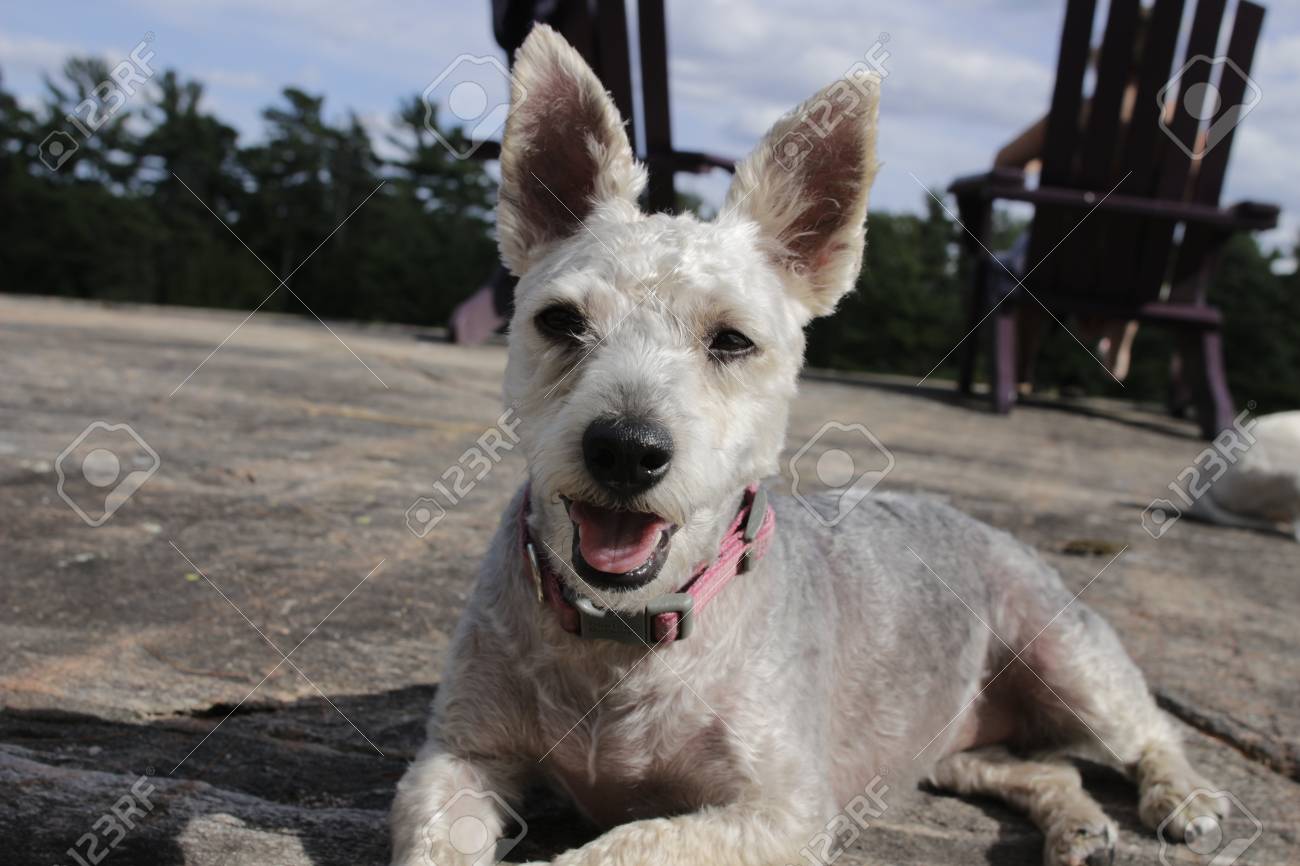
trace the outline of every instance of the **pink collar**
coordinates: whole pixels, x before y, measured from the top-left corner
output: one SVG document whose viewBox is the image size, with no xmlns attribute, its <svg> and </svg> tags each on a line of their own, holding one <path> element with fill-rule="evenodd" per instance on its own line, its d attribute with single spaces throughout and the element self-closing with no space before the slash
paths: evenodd
<svg viewBox="0 0 1300 866">
<path fill-rule="evenodd" d="M 740 509 L 723 537 L 718 555 L 712 563 L 701 564 L 682 590 L 655 598 L 643 610 L 633 613 L 620 613 L 603 609 L 581 596 L 572 604 L 566 599 L 558 577 L 537 553 L 528 529 L 529 493 L 526 487 L 520 515 L 520 533 L 528 575 L 539 601 L 547 603 L 555 613 L 562 628 L 569 633 L 586 638 L 611 640 L 633 644 L 657 645 L 685 638 L 691 633 L 694 615 L 715 598 L 732 578 L 749 570 L 766 552 L 775 528 L 775 513 L 768 503 L 765 491 L 756 483 L 746 488 Z"/>
</svg>

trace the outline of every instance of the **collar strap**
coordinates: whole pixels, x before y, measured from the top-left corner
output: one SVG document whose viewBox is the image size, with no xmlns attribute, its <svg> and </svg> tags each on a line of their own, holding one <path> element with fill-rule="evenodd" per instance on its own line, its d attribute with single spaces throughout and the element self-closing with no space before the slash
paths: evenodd
<svg viewBox="0 0 1300 866">
<path fill-rule="evenodd" d="M 749 570 L 766 552 L 775 528 L 775 512 L 768 503 L 766 493 L 757 483 L 746 487 L 741 507 L 724 535 L 716 559 L 698 567 L 691 578 L 681 590 L 655 598 L 640 611 L 628 613 L 602 609 L 583 596 L 571 603 L 566 597 L 559 578 L 538 553 L 528 530 L 529 490 L 525 488 L 523 505 L 520 512 L 520 534 L 526 566 L 525 572 L 533 587 L 538 601 L 550 607 L 565 631 L 583 638 L 610 640 L 626 643 L 656 645 L 686 638 L 692 632 L 694 616 L 718 595 L 732 578 Z"/>
</svg>

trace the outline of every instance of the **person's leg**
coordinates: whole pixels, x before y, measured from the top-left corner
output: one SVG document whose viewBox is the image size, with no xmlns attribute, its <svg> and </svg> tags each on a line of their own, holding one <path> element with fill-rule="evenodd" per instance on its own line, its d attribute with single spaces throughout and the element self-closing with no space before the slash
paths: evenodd
<svg viewBox="0 0 1300 866">
<path fill-rule="evenodd" d="M 1138 322 L 1134 320 L 1127 321 L 1111 320 L 1104 323 L 1100 329 L 1101 335 L 1097 343 L 1098 351 L 1104 364 L 1114 377 L 1122 382 L 1127 377 L 1131 364 L 1131 350 L 1138 328 Z"/>
</svg>

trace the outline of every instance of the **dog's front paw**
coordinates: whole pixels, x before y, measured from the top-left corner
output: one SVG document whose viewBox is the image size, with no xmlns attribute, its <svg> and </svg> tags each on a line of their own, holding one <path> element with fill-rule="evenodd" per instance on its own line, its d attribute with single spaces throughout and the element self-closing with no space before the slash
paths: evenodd
<svg viewBox="0 0 1300 866">
<path fill-rule="evenodd" d="M 1161 838 L 1171 843 L 1193 843 L 1202 835 L 1220 826 L 1230 813 L 1231 807 L 1226 797 L 1216 793 L 1204 779 L 1193 773 L 1182 779 L 1176 778 L 1153 783 L 1142 791 L 1139 809 L 1140 816 L 1144 824 L 1157 832 Z"/>
<path fill-rule="evenodd" d="M 1116 841 L 1119 835 L 1110 820 L 1102 818 L 1085 822 L 1063 822 L 1048 832 L 1044 853 L 1044 866 L 1109 866 L 1114 862 Z"/>
</svg>

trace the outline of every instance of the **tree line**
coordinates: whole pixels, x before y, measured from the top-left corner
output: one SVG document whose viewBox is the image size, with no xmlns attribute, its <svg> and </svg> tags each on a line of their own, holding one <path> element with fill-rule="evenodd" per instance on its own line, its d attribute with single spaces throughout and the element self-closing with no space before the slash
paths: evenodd
<svg viewBox="0 0 1300 866">
<path fill-rule="evenodd" d="M 67 63 L 61 80 L 47 80 L 40 108 L 28 111 L 0 84 L 0 196 L 7 226 L 0 249 L 0 288 L 7 291 L 253 310 L 278 284 L 278 274 L 293 291 L 278 291 L 262 309 L 305 313 L 304 304 L 323 317 L 439 324 L 490 270 L 497 257 L 490 233 L 495 184 L 479 163 L 454 159 L 426 127 L 425 106 L 417 95 L 402 101 L 384 158 L 354 113 L 337 122 L 326 118 L 324 97 L 289 87 L 262 113 L 266 135 L 256 143 L 242 144 L 235 129 L 203 108 L 203 84 L 164 70 L 87 137 L 76 120 L 94 114 L 78 108 L 111 73 L 102 60 L 74 59 Z M 454 143 L 463 141 L 457 129 L 438 130 Z"/>
<path fill-rule="evenodd" d="M 327 117 L 324 96 L 289 86 L 262 113 L 265 130 L 257 142 L 242 143 L 236 130 L 204 107 L 202 83 L 163 69 L 109 113 L 103 85 L 117 72 L 98 59 L 74 58 L 46 84 L 38 106 L 25 108 L 0 80 L 0 202 L 6 226 L 0 246 L 0 291 L 192 306 L 303 312 L 309 307 L 324 318 L 444 325 L 453 307 L 478 287 L 498 261 L 491 233 L 495 183 L 480 161 L 455 159 L 432 130 L 460 149 L 466 142 L 458 127 L 442 127 L 417 94 L 399 101 L 391 131 L 380 148 L 355 114 Z M 923 376 L 947 355 L 933 375 L 953 376 L 960 353 L 949 353 L 965 330 L 966 265 L 957 254 L 960 228 L 930 199 L 924 214 L 872 212 L 865 269 L 856 288 L 834 316 L 812 325 L 807 358 L 815 366 Z M 1230 243 L 1211 297 L 1226 313 L 1225 348 L 1234 394 L 1263 413 L 1300 405 L 1300 278 L 1273 273 L 1273 260 L 1247 235 Z M 1068 336 L 1049 338 L 1038 369 L 1042 384 L 1156 402 L 1165 396 L 1171 341 L 1149 327 L 1140 332 L 1128 385 L 1121 390 Z M 999 231 L 1007 242 L 1023 227 L 1004 220 Z M 292 291 L 275 291 L 278 278 L 285 277 Z"/>
</svg>

